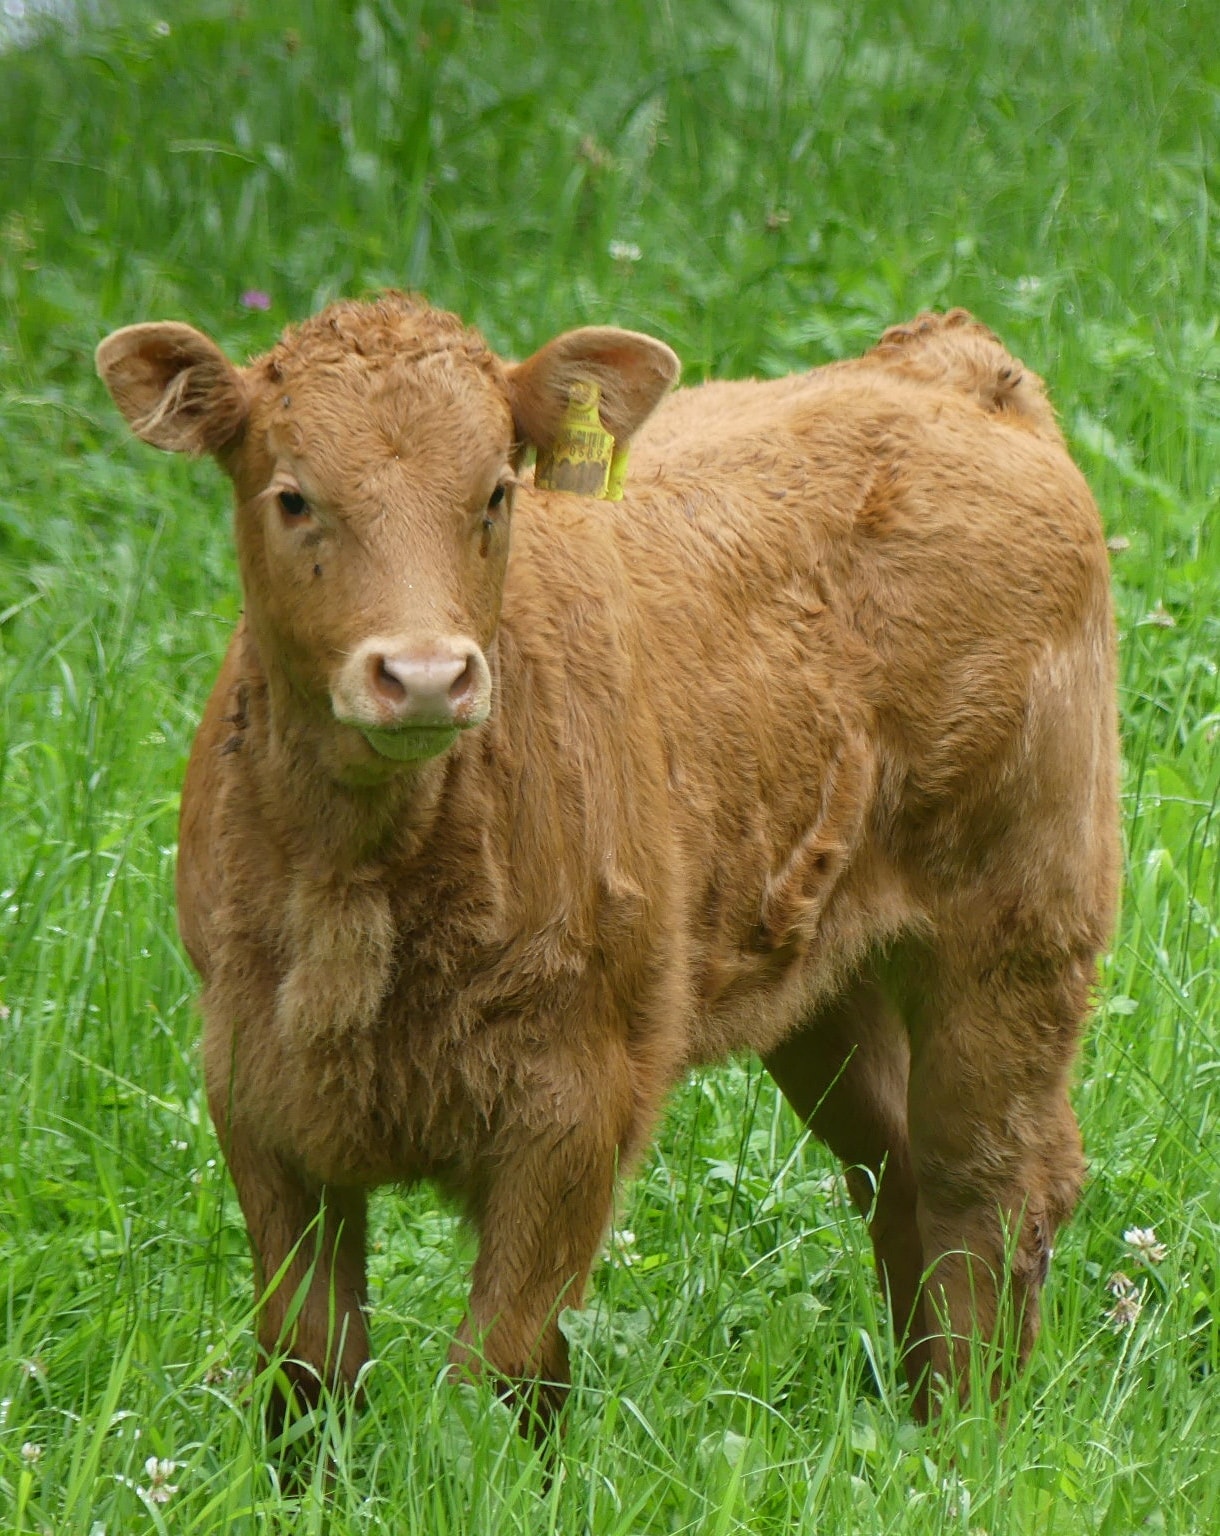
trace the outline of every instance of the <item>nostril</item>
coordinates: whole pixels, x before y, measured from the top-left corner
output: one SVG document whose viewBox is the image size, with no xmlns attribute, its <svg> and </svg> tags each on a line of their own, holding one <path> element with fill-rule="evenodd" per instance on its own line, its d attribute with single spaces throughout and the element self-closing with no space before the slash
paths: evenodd
<svg viewBox="0 0 1220 1536">
<path fill-rule="evenodd" d="M 452 704 L 457 705 L 464 701 L 474 690 L 476 686 L 476 670 L 474 653 L 467 656 L 463 669 L 451 684 L 448 690 L 448 698 Z"/>
<path fill-rule="evenodd" d="M 387 657 L 383 655 L 376 655 L 370 658 L 369 667 L 370 681 L 373 691 L 384 699 L 396 704 L 400 703 L 407 697 L 407 690 L 404 684 L 387 663 Z"/>
</svg>

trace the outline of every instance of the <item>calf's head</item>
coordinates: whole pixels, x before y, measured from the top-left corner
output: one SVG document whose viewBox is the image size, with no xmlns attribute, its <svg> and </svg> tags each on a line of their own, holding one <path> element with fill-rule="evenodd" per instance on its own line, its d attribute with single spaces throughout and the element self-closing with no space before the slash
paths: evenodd
<svg viewBox="0 0 1220 1536">
<path fill-rule="evenodd" d="M 679 363 L 668 347 L 644 335 L 603 327 L 565 332 L 518 366 L 504 363 L 455 318 L 401 294 L 368 303 L 340 302 L 284 336 L 274 349 L 240 369 L 211 340 L 183 323 L 136 324 L 113 333 L 98 347 L 97 369 L 136 435 L 162 449 L 214 454 L 235 485 L 237 542 L 248 624 L 268 678 L 272 708 L 307 723 L 322 762 L 337 778 L 371 782 L 445 751 L 462 731 L 482 724 L 493 706 L 489 655 L 499 616 L 518 469 L 528 445 L 552 447 L 573 387 L 583 380 L 598 384 L 603 425 L 620 443 L 628 439 L 676 379 Z"/>
</svg>

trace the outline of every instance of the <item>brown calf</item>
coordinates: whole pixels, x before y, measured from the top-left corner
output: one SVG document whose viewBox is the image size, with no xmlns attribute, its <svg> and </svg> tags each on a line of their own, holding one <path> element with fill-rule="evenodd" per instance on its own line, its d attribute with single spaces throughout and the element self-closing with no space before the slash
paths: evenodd
<svg viewBox="0 0 1220 1536">
<path fill-rule="evenodd" d="M 645 1148 L 665 1094 L 692 1065 L 757 1050 L 797 1111 L 842 1159 L 871 1235 L 921 1413 L 933 1371 L 961 1382 L 972 1328 L 1029 1350 L 1054 1232 L 1075 1204 L 1083 1165 L 1066 1087 L 1098 954 L 1111 930 L 1117 868 L 1114 667 L 1106 555 L 1093 502 L 1063 443 L 1039 382 L 961 310 L 890 330 L 866 357 L 770 383 L 715 383 L 662 400 L 679 371 L 670 349 L 642 335 L 597 327 L 563 334 L 521 365 L 504 364 L 453 317 L 392 293 L 372 304 L 337 303 L 243 369 L 187 325 L 134 325 L 100 345 L 100 373 L 136 433 L 161 448 L 213 453 L 234 482 L 244 608 L 195 743 L 183 796 L 179 874 L 180 931 L 202 978 L 208 1101 L 253 1241 L 263 1352 L 286 1346 L 297 1385 L 352 1384 L 367 1356 L 364 1203 L 372 1186 L 431 1178 L 460 1202 L 480 1237 L 468 1317 L 452 1353 L 460 1369 L 489 1369 L 547 1413 L 569 1379 L 559 1308 L 579 1301 L 611 1212 L 615 1179 Z M 540 490 L 520 471 L 527 448 L 563 451 L 570 398 L 596 385 L 607 432 L 633 452 L 624 500 Z M 292 1326 L 285 1313 L 313 1263 L 313 1276 Z"/>
</svg>

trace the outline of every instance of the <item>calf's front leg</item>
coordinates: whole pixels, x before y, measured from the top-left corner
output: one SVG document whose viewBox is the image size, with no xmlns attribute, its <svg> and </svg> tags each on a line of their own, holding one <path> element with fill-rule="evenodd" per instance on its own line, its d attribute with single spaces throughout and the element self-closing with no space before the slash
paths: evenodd
<svg viewBox="0 0 1220 1536">
<path fill-rule="evenodd" d="M 352 1391 L 370 1351 L 366 1320 L 366 1197 L 363 1190 L 336 1187 L 309 1180 L 239 1126 L 216 1124 L 246 1223 L 254 1261 L 259 1354 L 262 1365 L 283 1354 L 283 1373 L 299 1407 L 316 1405 L 322 1388 Z M 282 1430 L 289 1401 L 278 1390 L 268 1403 L 268 1428 L 273 1434 Z"/>
<path fill-rule="evenodd" d="M 573 1095 L 568 1083 L 551 1100 L 563 1113 L 539 1122 L 528 1108 L 520 1117 L 507 1115 L 484 1159 L 472 1210 L 480 1238 L 467 1316 L 449 1353 L 455 1377 L 491 1374 L 520 1411 L 522 1430 L 541 1440 L 548 1433 L 570 1387 L 568 1346 L 558 1324 L 564 1306 L 581 1306 L 588 1275 L 611 1215 L 616 1173 L 625 1117 L 615 1113 L 615 1094 L 611 1086 L 599 1100 L 593 1093 Z"/>
</svg>

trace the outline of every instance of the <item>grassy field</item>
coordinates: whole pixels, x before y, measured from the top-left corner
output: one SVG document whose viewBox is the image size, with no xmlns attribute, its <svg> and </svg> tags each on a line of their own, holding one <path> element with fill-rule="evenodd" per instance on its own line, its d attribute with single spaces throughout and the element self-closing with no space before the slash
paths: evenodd
<svg viewBox="0 0 1220 1536">
<path fill-rule="evenodd" d="M 1117 0 L 982 7 L 966 0 L 861 0 L 850 6 L 730 0 L 683 4 L 195 3 L 157 9 L 114 0 L 64 32 L 11 34 L 0 68 L 0 1530 L 28 1533 L 267 1532 L 929 1533 L 989 1536 L 1213 1532 L 1220 1521 L 1220 1166 L 1220 941 L 1220 336 L 1220 71 L 1214 6 Z M 469 1244 L 427 1191 L 378 1200 L 373 1266 L 375 1363 L 365 1415 L 323 1423 L 332 1470 L 282 1490 L 267 1463 L 256 1405 L 245 1236 L 201 1099 L 191 976 L 174 933 L 172 882 L 178 787 L 195 722 L 238 603 L 220 475 L 131 443 L 92 372 L 92 347 L 109 328 L 144 318 L 188 318 L 241 358 L 328 298 L 388 284 L 419 287 L 518 354 L 574 323 L 614 322 L 654 332 L 678 349 L 689 379 L 797 369 L 855 351 L 921 307 L 966 304 L 1047 379 L 1111 536 L 1121 642 L 1127 868 L 1123 915 L 1075 1091 L 1092 1171 L 1078 1216 L 1059 1241 L 1041 1344 L 1001 1423 L 985 1403 L 925 1431 L 910 1423 L 864 1237 L 828 1156 L 800 1132 L 755 1063 L 694 1080 L 674 1101 L 656 1151 L 628 1191 L 587 1313 L 570 1321 L 577 1386 L 558 1475 L 549 1483 L 496 1404 L 442 1381 L 446 1342 L 460 1315 Z M 1165 1251 L 1137 1253 L 1123 1233 L 1152 1226 Z"/>
</svg>

